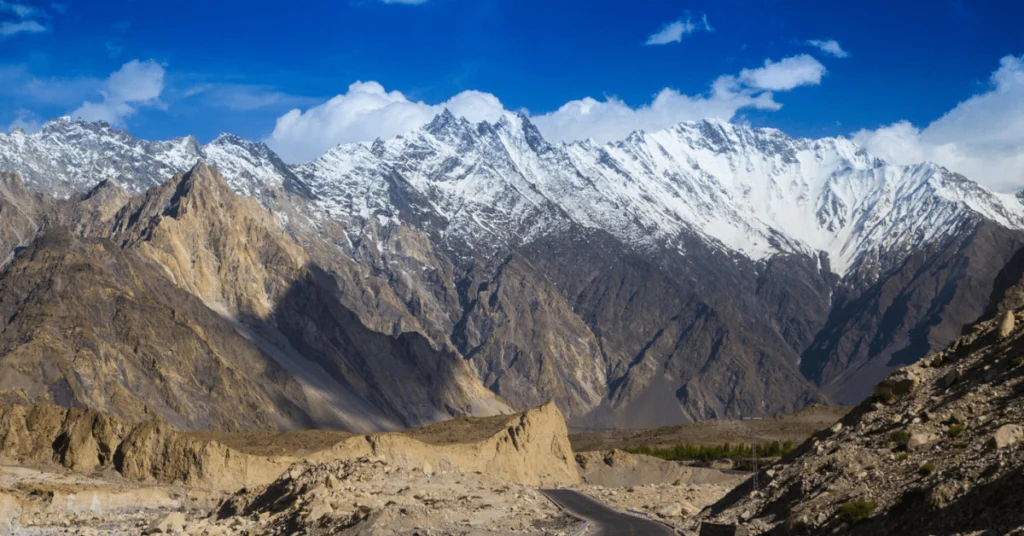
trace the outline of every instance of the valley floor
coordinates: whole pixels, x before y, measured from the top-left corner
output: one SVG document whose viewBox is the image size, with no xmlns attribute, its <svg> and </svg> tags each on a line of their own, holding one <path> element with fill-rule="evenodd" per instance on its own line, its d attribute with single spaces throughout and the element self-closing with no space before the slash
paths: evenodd
<svg viewBox="0 0 1024 536">
<path fill-rule="evenodd" d="M 674 426 L 635 430 L 623 429 L 594 431 L 590 430 L 572 430 L 569 438 L 575 452 L 644 447 L 657 448 L 671 447 L 682 444 L 693 445 L 710 445 L 749 443 L 753 440 L 759 443 L 790 441 L 797 445 L 815 432 L 830 426 L 845 415 L 851 408 L 813 405 L 791 414 L 786 414 L 771 418 L 738 420 L 724 419 L 709 420 Z"/>
<path fill-rule="evenodd" d="M 2 465 L 0 469 L 0 534 L 19 536 L 35 536 L 62 534 L 98 535 L 139 535 L 155 521 L 177 511 L 194 512 L 206 512 L 212 509 L 222 497 L 217 494 L 176 486 L 137 484 L 111 474 L 84 475 L 51 467 L 30 467 Z"/>
<path fill-rule="evenodd" d="M 375 535 L 420 536 L 506 534 L 546 536 L 579 534 L 585 522 L 565 511 L 540 490 L 571 490 L 567 495 L 589 501 L 588 497 L 625 515 L 638 516 L 686 534 L 694 532 L 702 510 L 719 501 L 749 478 L 750 472 L 699 466 L 615 449 L 573 450 L 562 413 L 554 403 L 519 413 L 477 418 L 463 417 L 397 432 L 364 435 L 322 430 L 279 432 L 179 431 L 160 421 L 131 423 L 97 411 L 51 406 L 0 406 L 0 536 L 184 534 L 192 536 Z M 803 440 L 814 430 L 831 425 L 843 411 L 811 407 L 795 415 L 766 420 L 722 421 L 647 431 L 604 432 L 584 437 L 592 447 L 617 440 L 616 445 L 651 447 L 699 438 L 707 442 L 740 441 L 755 433 L 761 440 Z"/>
<path fill-rule="evenodd" d="M 480 535 L 487 534 L 566 535 L 581 527 L 583 523 L 558 509 L 534 487 L 511 483 L 477 472 L 417 470 L 392 466 L 380 460 L 364 458 L 355 460 L 296 465 L 272 486 L 229 494 L 179 486 L 132 483 L 114 474 L 83 475 L 58 469 L 0 466 L 0 533 L 17 536 L 181 534 L 208 536 L 243 534 L 292 534 L 301 529 L 307 534 L 399 535 Z M 611 486 L 583 483 L 569 487 L 620 511 L 681 526 L 685 518 L 721 498 L 745 476 L 721 473 L 714 483 L 660 482 L 626 486 Z M 645 459 L 639 463 L 668 464 L 659 460 Z"/>
</svg>

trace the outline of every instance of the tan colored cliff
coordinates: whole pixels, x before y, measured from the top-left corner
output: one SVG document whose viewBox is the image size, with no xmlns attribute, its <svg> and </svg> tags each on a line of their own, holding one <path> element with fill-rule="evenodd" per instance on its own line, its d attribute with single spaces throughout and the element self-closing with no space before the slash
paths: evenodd
<svg viewBox="0 0 1024 536">
<path fill-rule="evenodd" d="M 100 412 L 48 405 L 30 406 L 0 405 L 0 460 L 9 463 L 56 463 L 74 471 L 90 472 L 107 467 L 114 467 L 121 475 L 132 480 L 182 484 L 205 489 L 232 491 L 241 488 L 269 484 L 293 464 L 302 461 L 333 461 L 369 457 L 383 459 L 391 465 L 433 471 L 479 472 L 512 482 L 529 485 L 552 486 L 576 483 L 579 479 L 562 414 L 553 402 L 515 415 L 451 421 L 403 432 L 351 436 L 324 450 L 306 456 L 267 456 L 245 453 L 216 442 L 181 433 L 169 425 L 155 421 L 132 424 Z"/>
<path fill-rule="evenodd" d="M 114 240 L 136 248 L 165 267 L 171 280 L 208 303 L 215 304 L 232 314 L 242 313 L 263 317 L 268 316 L 276 299 L 283 294 L 308 262 L 305 252 L 283 231 L 273 215 L 262 208 L 255 199 L 237 196 L 216 170 L 202 162 L 189 171 L 129 201 L 116 216 L 111 235 Z"/>
</svg>

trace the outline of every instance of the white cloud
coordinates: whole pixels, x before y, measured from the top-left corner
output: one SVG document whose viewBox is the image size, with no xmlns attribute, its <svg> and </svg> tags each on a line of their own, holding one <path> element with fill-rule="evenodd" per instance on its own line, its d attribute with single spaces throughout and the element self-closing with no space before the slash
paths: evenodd
<svg viewBox="0 0 1024 536">
<path fill-rule="evenodd" d="M 7 37 L 22 33 L 41 33 L 46 31 L 46 27 L 39 23 L 33 20 L 29 20 L 25 21 L 13 22 L 7 21 L 0 23 L 0 36 Z"/>
<path fill-rule="evenodd" d="M 427 123 L 445 108 L 472 121 L 496 120 L 505 109 L 494 95 L 475 91 L 465 91 L 440 104 L 434 105 L 411 101 L 399 91 L 387 92 L 379 83 L 371 81 L 352 83 L 346 92 L 304 112 L 294 109 L 280 117 L 267 141 L 285 160 L 302 161 L 314 158 L 330 148 L 340 143 L 372 140 L 376 138 L 390 138 Z"/>
<path fill-rule="evenodd" d="M 774 91 L 783 90 L 788 90 L 805 85 L 818 85 L 827 71 L 823 65 L 811 56 L 804 54 L 789 57 L 777 62 L 766 59 L 763 67 L 755 69 L 743 69 L 739 76 L 740 81 L 751 87 Z"/>
<path fill-rule="evenodd" d="M 288 162 L 299 162 L 311 160 L 337 144 L 393 137 L 426 124 L 445 108 L 474 122 L 497 120 L 506 109 L 494 95 L 477 91 L 465 91 L 438 105 L 412 101 L 398 91 L 387 92 L 378 82 L 356 82 L 349 87 L 347 92 L 306 110 L 293 109 L 280 117 L 266 142 Z M 600 142 L 621 139 L 634 130 L 655 130 L 669 127 L 682 121 L 706 118 L 732 119 L 740 109 L 778 110 L 781 106 L 768 88 L 746 82 L 741 76 L 725 75 L 717 78 L 705 94 L 687 95 L 670 88 L 663 89 L 647 104 L 634 108 L 617 98 L 609 97 L 600 100 L 589 97 L 569 102 L 551 112 L 530 117 L 545 136 L 554 141 L 569 141 L 590 138 Z M 820 75 L 816 78 L 799 77 L 788 80 L 786 84 L 766 84 L 759 76 L 751 79 L 757 83 L 790 89 L 802 83 L 819 83 Z M 768 67 L 789 64 L 790 57 L 776 64 L 767 61 Z"/>
<path fill-rule="evenodd" d="M 104 83 L 100 92 L 103 99 L 99 102 L 85 102 L 71 113 L 72 117 L 79 118 L 90 121 L 105 121 L 113 125 L 122 125 L 125 118 L 135 113 L 138 107 L 160 105 L 159 97 L 163 90 L 164 67 L 152 60 L 141 61 L 132 60 L 110 75 Z"/>
<path fill-rule="evenodd" d="M 840 45 L 836 40 L 831 39 L 829 40 L 809 40 L 804 43 L 817 48 L 823 52 L 838 58 L 847 58 L 849 55 Z"/>
<path fill-rule="evenodd" d="M 699 22 L 694 23 L 688 15 L 685 20 L 681 19 L 668 23 L 659 31 L 651 35 L 644 44 L 647 45 L 663 45 L 681 41 L 684 35 L 688 35 L 698 31 L 712 31 L 705 13 Z"/>
<path fill-rule="evenodd" d="M 662 89 L 650 103 L 633 108 L 613 96 L 600 101 L 589 97 L 569 102 L 553 112 L 530 118 L 546 137 L 555 140 L 569 141 L 589 138 L 601 142 L 623 139 L 635 130 L 656 130 L 670 127 L 682 121 L 714 118 L 729 120 L 741 109 L 750 108 L 775 111 L 782 107 L 769 92 L 761 92 L 742 86 L 733 76 L 722 76 L 713 84 L 708 95 L 689 96 L 669 88 Z"/>
<path fill-rule="evenodd" d="M 1012 191 L 1024 186 L 1024 57 L 1007 56 L 1001 59 L 999 68 L 991 75 L 991 88 L 962 102 L 937 120 L 922 129 L 903 121 L 874 130 L 862 130 L 854 134 L 855 141 L 883 159 L 896 164 L 911 164 L 927 161 L 935 162 L 993 189 L 1003 191 Z"/>
</svg>

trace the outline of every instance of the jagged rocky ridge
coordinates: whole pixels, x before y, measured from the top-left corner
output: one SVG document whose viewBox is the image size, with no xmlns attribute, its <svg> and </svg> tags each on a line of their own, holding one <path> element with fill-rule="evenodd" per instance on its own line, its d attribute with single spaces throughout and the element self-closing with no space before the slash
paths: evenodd
<svg viewBox="0 0 1024 536">
<path fill-rule="evenodd" d="M 471 124 L 446 112 L 423 128 L 391 140 L 339 146 L 311 163 L 287 167 L 265 146 L 225 134 L 204 147 L 191 138 L 147 143 L 100 123 L 50 122 L 39 133 L 0 135 L 0 167 L 22 172 L 30 189 L 71 196 L 113 177 L 134 193 L 155 185 L 154 173 L 181 171 L 200 158 L 224 171 L 229 186 L 277 213 L 288 233 L 335 282 L 337 300 L 371 331 L 387 334 L 418 333 L 435 346 L 465 359 L 485 386 L 515 407 L 528 407 L 553 397 L 577 426 L 649 426 L 717 416 L 756 415 L 794 409 L 811 401 L 855 401 L 893 366 L 912 362 L 955 337 L 961 326 L 978 318 L 995 274 L 1022 242 L 1022 208 L 1016 198 L 994 194 L 935 165 L 890 166 L 844 139 L 794 140 L 773 129 L 755 129 L 714 121 L 695 122 L 605 145 L 548 143 L 525 117 L 508 115 L 496 123 Z"/>
<path fill-rule="evenodd" d="M 1000 274 L 987 315 L 946 348 L 896 372 L 875 387 L 874 394 L 829 429 L 819 432 L 787 457 L 759 474 L 760 489 L 754 491 L 749 480 L 707 511 L 706 517 L 719 522 L 748 525 L 755 534 L 1017 534 L 1024 533 L 1024 496 L 1019 485 L 1024 475 L 1024 338 L 1020 303 L 1024 295 L 1024 277 L 1019 254 Z"/>
<path fill-rule="evenodd" d="M 18 175 L 3 176 L 8 192 L 20 193 L 20 198 L 0 200 L 0 207 L 22 206 L 36 228 L 36 236 L 18 249 L 0 273 L 0 307 L 6 320 L 0 334 L 0 399 L 7 402 L 30 403 L 47 402 L 110 411 L 131 421 L 156 416 L 184 429 L 257 429 L 327 427 L 358 431 L 386 430 L 446 419 L 454 415 L 506 413 L 510 409 L 480 384 L 467 364 L 452 349 L 435 345 L 419 333 L 383 334 L 369 329 L 339 300 L 336 279 L 317 265 L 268 212 L 251 199 L 235 195 L 214 168 L 201 164 L 140 195 L 129 197 L 115 182 L 104 183 L 81 197 L 62 202 L 25 193 Z"/>
<path fill-rule="evenodd" d="M 213 440 L 183 432 L 157 419 L 133 423 L 101 411 L 46 405 L 0 405 L 0 459 L 17 464 L 55 464 L 73 471 L 87 473 L 112 469 L 129 480 L 182 484 L 201 489 L 248 493 L 247 488 L 270 485 L 290 467 L 362 458 L 380 459 L 396 467 L 415 468 L 429 473 L 451 471 L 484 473 L 503 481 L 535 486 L 563 486 L 580 482 L 563 417 L 553 403 L 515 414 L 452 420 L 404 431 L 342 437 L 307 452 L 270 455 L 239 450 Z"/>
</svg>

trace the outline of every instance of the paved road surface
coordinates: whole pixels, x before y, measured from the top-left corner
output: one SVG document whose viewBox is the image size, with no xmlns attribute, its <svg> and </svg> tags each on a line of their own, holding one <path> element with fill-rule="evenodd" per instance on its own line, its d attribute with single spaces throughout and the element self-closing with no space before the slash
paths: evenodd
<svg viewBox="0 0 1024 536">
<path fill-rule="evenodd" d="M 568 512 L 577 517 L 591 521 L 598 530 L 593 534 L 600 536 L 674 536 L 674 531 L 659 523 L 619 512 L 612 509 L 584 494 L 575 491 L 562 489 L 542 490 L 542 492 Z"/>
</svg>

